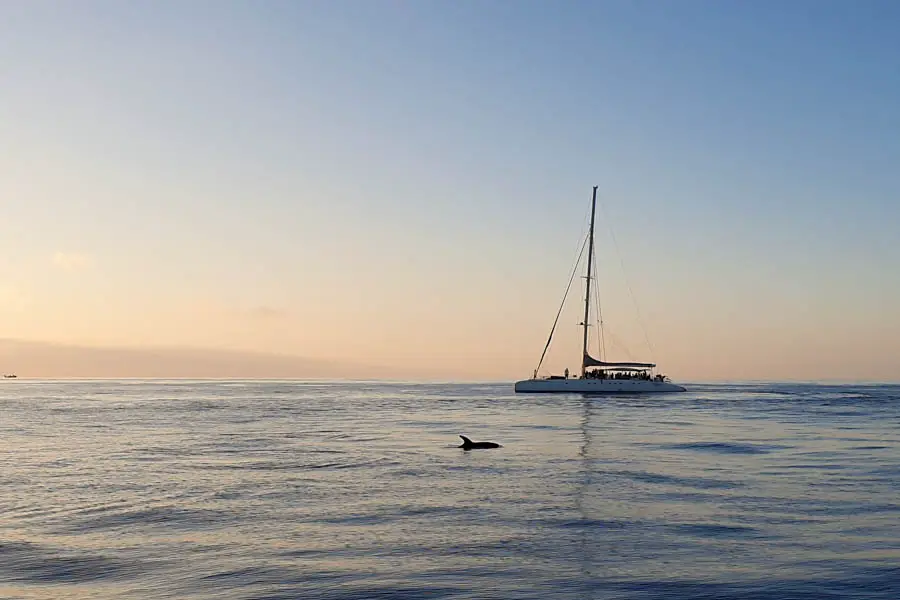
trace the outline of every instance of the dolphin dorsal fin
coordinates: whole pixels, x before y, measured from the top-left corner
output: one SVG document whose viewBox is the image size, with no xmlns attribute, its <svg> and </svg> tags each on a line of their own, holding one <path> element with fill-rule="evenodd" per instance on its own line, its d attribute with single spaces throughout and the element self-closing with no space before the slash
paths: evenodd
<svg viewBox="0 0 900 600">
<path fill-rule="evenodd" d="M 472 441 L 468 438 L 466 436 L 460 435 L 459 436 L 463 441 L 466 444 L 472 444 Z"/>
</svg>

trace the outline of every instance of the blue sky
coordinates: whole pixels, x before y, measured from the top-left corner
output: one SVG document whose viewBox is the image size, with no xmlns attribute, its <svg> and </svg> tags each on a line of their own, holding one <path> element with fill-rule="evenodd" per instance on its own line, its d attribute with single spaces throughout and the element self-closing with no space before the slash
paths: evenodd
<svg viewBox="0 0 900 600">
<path fill-rule="evenodd" d="M 900 6 L 892 2 L 355 2 L 195 2 L 6 3 L 0 10 L 0 166 L 9 174 L 0 185 L 6 217 L 0 242 L 6 286 L 21 298 L 9 336 L 90 343 L 167 343 L 271 349 L 305 356 L 447 363 L 464 373 L 478 348 L 478 361 L 497 363 L 496 374 L 530 373 L 564 285 L 594 184 L 599 191 L 641 306 L 661 339 L 656 356 L 697 377 L 730 375 L 722 366 L 696 367 L 690 354 L 718 354 L 743 363 L 747 347 L 793 344 L 813 331 L 826 331 L 834 353 L 893 352 L 898 324 L 900 247 L 900 69 Z M 612 314 L 626 317 L 628 301 L 611 267 L 600 275 Z M 179 327 L 168 333 L 159 322 L 193 322 L 213 301 L 223 312 L 192 336 Z M 228 321 L 261 306 L 286 315 L 280 327 Z M 75 278 L 44 266 L 58 253 L 91 257 Z M 602 268 L 611 266 L 609 240 L 598 241 Z M 91 326 L 72 328 L 74 305 Z M 765 376 L 769 367 L 760 363 L 749 374 Z"/>
</svg>

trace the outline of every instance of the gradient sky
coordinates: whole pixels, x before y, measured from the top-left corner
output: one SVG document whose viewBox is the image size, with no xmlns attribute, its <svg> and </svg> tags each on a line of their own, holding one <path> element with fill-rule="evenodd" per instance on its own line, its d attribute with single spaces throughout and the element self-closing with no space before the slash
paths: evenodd
<svg viewBox="0 0 900 600">
<path fill-rule="evenodd" d="M 495 2 L 88 1 L 73 3 L 22 0 L 0 3 L 0 337 L 91 346 L 175 346 L 250 350 L 414 369 L 463 378 L 529 377 L 546 339 L 583 232 L 593 184 L 603 204 L 598 229 L 601 295 L 614 358 L 654 359 L 675 380 L 818 378 L 897 380 L 900 368 L 900 2 L 887 1 Z M 578 367 L 577 287 L 547 364 L 552 370 Z"/>
</svg>

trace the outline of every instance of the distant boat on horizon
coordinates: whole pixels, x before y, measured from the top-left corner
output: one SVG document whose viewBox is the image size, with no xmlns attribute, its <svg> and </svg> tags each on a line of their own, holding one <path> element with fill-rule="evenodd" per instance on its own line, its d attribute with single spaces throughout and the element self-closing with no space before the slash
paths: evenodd
<svg viewBox="0 0 900 600">
<path fill-rule="evenodd" d="M 12 379 L 17 378 L 17 375 L 15 374 L 5 374 L 2 376 L 6 379 Z"/>
<path fill-rule="evenodd" d="M 587 241 L 588 247 L 587 267 L 585 276 L 586 286 L 583 326 L 583 339 L 581 372 L 580 376 L 570 378 L 567 368 L 564 375 L 550 375 L 546 377 L 539 377 L 538 372 L 548 349 L 562 309 L 561 305 L 538 365 L 532 378 L 515 382 L 514 390 L 518 393 L 587 393 L 592 394 L 684 392 L 685 388 L 671 382 L 667 376 L 654 373 L 655 364 L 638 362 L 612 362 L 596 359 L 588 353 L 588 332 L 590 313 L 591 287 L 594 246 L 594 229 L 596 205 L 597 186 L 593 186 L 593 192 L 589 232 Z M 573 271 L 563 299 L 563 305 L 576 272 Z M 602 321 L 597 325 L 602 328 Z"/>
</svg>

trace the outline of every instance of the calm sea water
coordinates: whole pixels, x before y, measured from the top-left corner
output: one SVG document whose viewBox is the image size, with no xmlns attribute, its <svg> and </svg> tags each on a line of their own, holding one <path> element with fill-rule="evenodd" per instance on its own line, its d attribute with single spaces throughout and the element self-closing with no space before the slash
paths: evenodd
<svg viewBox="0 0 900 600">
<path fill-rule="evenodd" d="M 656 397 L 514 396 L 509 385 L 432 385 L 357 383 L 142 381 L 66 382 L 4 381 L 0 391 L 0 597 L 31 599 L 432 599 L 885 599 L 900 599 L 900 386 L 696 385 L 688 393 Z M 457 448 L 460 435 L 503 443 L 502 449 L 465 452 Z"/>
</svg>

